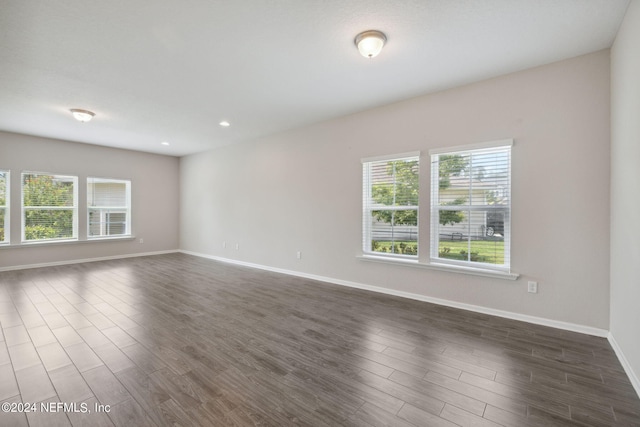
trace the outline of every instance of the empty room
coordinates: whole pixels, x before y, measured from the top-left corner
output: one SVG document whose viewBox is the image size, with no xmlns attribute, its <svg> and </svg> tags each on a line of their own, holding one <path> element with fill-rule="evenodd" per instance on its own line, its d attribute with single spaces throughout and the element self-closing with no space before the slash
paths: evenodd
<svg viewBox="0 0 640 427">
<path fill-rule="evenodd" d="M 222 0 L 81 2 L 77 0 L 7 0 L 0 5 L 0 426 L 640 426 L 640 69 L 640 2 L 636 0 L 408 0 L 398 1 Z"/>
</svg>

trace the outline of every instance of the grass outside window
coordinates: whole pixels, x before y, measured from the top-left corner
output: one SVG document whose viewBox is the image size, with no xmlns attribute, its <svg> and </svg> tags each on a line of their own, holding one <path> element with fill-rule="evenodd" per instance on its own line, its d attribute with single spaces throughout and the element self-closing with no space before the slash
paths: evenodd
<svg viewBox="0 0 640 427">
<path fill-rule="evenodd" d="M 438 253 L 440 258 L 464 261 L 468 261 L 486 263 L 500 265 L 504 265 L 504 241 L 495 240 L 445 241 L 440 240 Z"/>
</svg>

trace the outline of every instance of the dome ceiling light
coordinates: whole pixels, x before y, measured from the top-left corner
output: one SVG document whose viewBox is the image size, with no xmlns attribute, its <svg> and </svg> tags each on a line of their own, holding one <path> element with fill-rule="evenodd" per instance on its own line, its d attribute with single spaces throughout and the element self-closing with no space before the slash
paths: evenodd
<svg viewBox="0 0 640 427">
<path fill-rule="evenodd" d="M 354 41 L 361 55 L 367 58 L 372 58 L 378 55 L 387 41 L 385 34 L 376 30 L 368 30 L 357 35 Z"/>
<path fill-rule="evenodd" d="M 91 120 L 95 115 L 96 114 L 92 112 L 87 110 L 79 109 L 70 109 L 70 111 L 75 119 L 81 122 L 87 122 Z"/>
</svg>

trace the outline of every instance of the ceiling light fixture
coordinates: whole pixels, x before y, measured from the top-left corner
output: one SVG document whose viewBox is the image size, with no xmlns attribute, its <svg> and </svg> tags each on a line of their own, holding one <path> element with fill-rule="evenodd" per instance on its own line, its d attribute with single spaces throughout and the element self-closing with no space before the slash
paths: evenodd
<svg viewBox="0 0 640 427">
<path fill-rule="evenodd" d="M 372 58 L 378 55 L 387 41 L 385 34 L 376 30 L 368 30 L 370 31 L 365 31 L 357 35 L 354 41 L 361 55 L 367 58 Z"/>
<path fill-rule="evenodd" d="M 79 109 L 70 109 L 70 111 L 75 119 L 81 122 L 87 122 L 91 120 L 95 115 L 96 114 L 92 112 L 87 110 Z"/>
<path fill-rule="evenodd" d="M 221 121 L 219 124 L 220 126 L 225 127 L 229 127 L 230 125 L 231 124 L 227 121 Z"/>
<path fill-rule="evenodd" d="M 160 145 L 169 146 L 170 144 L 170 143 L 166 141 L 164 141 L 160 143 L 162 144 Z"/>
</svg>

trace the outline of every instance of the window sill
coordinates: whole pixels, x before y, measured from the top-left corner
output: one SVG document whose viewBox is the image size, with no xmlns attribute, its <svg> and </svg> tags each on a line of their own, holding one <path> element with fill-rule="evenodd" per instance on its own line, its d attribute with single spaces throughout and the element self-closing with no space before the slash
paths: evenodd
<svg viewBox="0 0 640 427">
<path fill-rule="evenodd" d="M 462 274 L 463 274 L 495 278 L 509 280 L 516 280 L 520 275 L 516 273 L 496 271 L 477 268 L 450 265 L 446 264 L 420 262 L 416 260 L 409 260 L 405 259 L 384 257 L 372 255 L 362 255 L 357 257 L 359 259 L 363 261 L 413 267 L 436 270 Z"/>
<path fill-rule="evenodd" d="M 103 237 L 92 237 L 82 241 L 83 242 L 89 242 L 106 241 L 110 241 L 135 240 L 136 237 L 131 235 L 122 235 L 124 236 Z"/>
<path fill-rule="evenodd" d="M 44 246 L 53 246 L 64 245 L 81 244 L 101 242 L 131 241 L 135 240 L 136 236 L 119 236 L 117 237 L 108 237 L 94 238 L 83 240 L 79 240 L 75 239 L 71 240 L 63 240 L 37 241 L 23 242 L 16 244 L 0 244 L 0 249 L 7 249 L 30 248 Z"/>
</svg>

